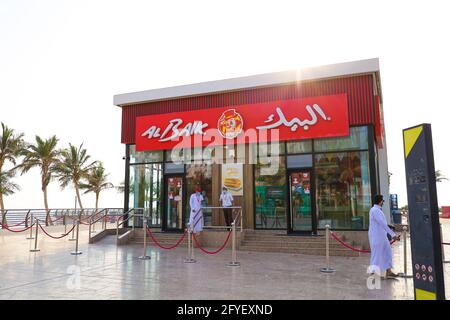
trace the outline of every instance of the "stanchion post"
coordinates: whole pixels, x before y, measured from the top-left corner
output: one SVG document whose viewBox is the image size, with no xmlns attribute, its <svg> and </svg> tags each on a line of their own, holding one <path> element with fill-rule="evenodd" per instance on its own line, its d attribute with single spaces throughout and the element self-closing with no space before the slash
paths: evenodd
<svg viewBox="0 0 450 320">
<path fill-rule="evenodd" d="M 25 238 L 29 240 L 34 239 L 32 232 L 33 232 L 33 226 L 32 228 L 33 220 L 33 213 L 31 213 L 30 226 L 31 224 L 30 233 L 29 237 Z M 36 226 L 37 228 L 37 225 Z"/>
<path fill-rule="evenodd" d="M 71 241 L 75 241 L 76 240 L 75 237 L 75 228 L 73 228 L 72 231 L 72 238 L 67 240 Z M 75 221 L 72 216 L 72 225 L 75 226 Z"/>
<path fill-rule="evenodd" d="M 103 229 L 106 230 L 107 226 L 107 219 L 108 209 L 106 209 L 105 212 L 103 222 Z"/>
<path fill-rule="evenodd" d="M 192 237 L 192 229 L 191 231 L 189 224 L 188 226 L 188 255 L 186 259 L 184 259 L 184 263 L 196 263 L 196 261 L 193 257 Z"/>
<path fill-rule="evenodd" d="M 66 234 L 67 230 L 66 216 L 66 212 L 64 210 L 63 213 L 63 219 L 64 229 L 64 233 L 60 234 L 62 235 Z"/>
<path fill-rule="evenodd" d="M 90 242 L 91 237 L 92 229 L 91 225 L 92 227 L 92 218 L 90 218 L 89 225 L 89 237 L 88 238 Z"/>
<path fill-rule="evenodd" d="M 116 221 L 116 241 L 118 240 L 119 234 L 119 221 L 121 216 L 119 216 Z"/>
<path fill-rule="evenodd" d="M 78 218 L 77 223 L 76 230 L 77 228 L 76 235 L 76 244 L 75 251 L 71 252 L 71 255 L 77 255 L 82 254 L 82 252 L 78 250 L 79 240 L 79 229 L 80 221 Z"/>
<path fill-rule="evenodd" d="M 236 261 L 237 260 L 236 247 L 236 230 L 235 221 L 233 221 L 232 224 L 232 258 L 231 262 L 228 263 L 228 266 L 240 266 L 240 262 Z"/>
<path fill-rule="evenodd" d="M 335 269 L 331 268 L 330 265 L 329 246 L 330 224 L 329 226 L 328 224 L 325 226 L 326 230 L 326 268 L 322 268 L 321 271 L 321 272 L 326 273 L 334 273 L 335 271 Z"/>
<path fill-rule="evenodd" d="M 95 224 L 96 220 L 91 217 L 92 229 L 92 233 L 96 233 L 95 228 Z"/>
<path fill-rule="evenodd" d="M 242 233 L 243 229 L 243 217 L 242 206 L 239 210 L 240 218 L 240 230 Z"/>
<path fill-rule="evenodd" d="M 404 271 L 403 273 L 399 273 L 398 276 L 404 278 L 412 278 L 413 276 L 407 274 L 407 228 L 408 227 L 404 226 L 402 228 L 403 247 L 403 266 Z"/>
<path fill-rule="evenodd" d="M 147 217 L 144 216 L 143 219 L 143 226 L 144 244 L 144 248 L 143 255 L 138 258 L 142 260 L 147 260 L 151 259 L 151 257 L 147 255 Z"/>
<path fill-rule="evenodd" d="M 37 217 L 35 219 L 35 229 L 36 227 L 35 236 L 35 245 L 34 249 L 30 249 L 30 252 L 37 252 L 41 250 L 37 248 L 38 236 L 38 231 L 39 227 L 38 225 L 39 221 Z"/>
</svg>

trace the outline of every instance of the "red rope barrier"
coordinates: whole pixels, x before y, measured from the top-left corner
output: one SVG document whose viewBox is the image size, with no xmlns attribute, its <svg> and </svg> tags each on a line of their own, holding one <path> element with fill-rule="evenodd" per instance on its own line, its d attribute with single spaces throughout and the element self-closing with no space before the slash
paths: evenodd
<svg viewBox="0 0 450 320">
<path fill-rule="evenodd" d="M 43 232 L 48 236 L 51 238 L 56 239 L 60 239 L 65 237 L 72 232 L 72 231 L 75 227 L 75 225 L 65 234 L 61 235 L 63 236 L 56 237 L 51 235 L 38 223 L 38 225 Z"/>
<path fill-rule="evenodd" d="M 363 250 L 354 248 L 347 244 L 341 240 L 332 232 L 330 232 L 330 233 L 334 239 L 347 248 L 353 251 L 354 251 L 362 253 L 369 253 L 372 251 L 368 250 Z"/>
<path fill-rule="evenodd" d="M 353 251 L 359 252 L 362 253 L 371 253 L 371 251 L 369 250 L 363 250 L 355 248 L 346 243 L 337 237 L 334 233 L 335 232 L 330 231 L 330 233 L 334 239 L 347 248 Z M 390 243 L 391 245 L 397 241 L 395 240 L 390 241 Z"/>
<path fill-rule="evenodd" d="M 220 248 L 215 251 L 208 251 L 201 246 L 201 245 L 196 238 L 195 233 L 193 233 L 193 238 L 200 250 L 207 254 L 213 255 L 211 254 L 216 254 L 223 250 L 227 244 L 231 235 L 232 231 L 230 230 L 228 233 L 227 237 L 224 243 Z"/>
<path fill-rule="evenodd" d="M 102 210 L 98 211 L 95 213 L 91 215 L 86 217 L 84 220 L 85 221 L 86 221 L 93 218 L 94 217 L 104 211 L 105 210 Z M 80 223 L 85 224 L 81 221 L 80 219 Z"/>
<path fill-rule="evenodd" d="M 186 229 L 184 233 L 182 236 L 174 245 L 166 247 L 160 244 L 153 235 L 150 229 L 150 228 L 147 227 L 147 232 L 158 247 L 168 250 L 176 248 L 184 239 L 187 233 L 187 231 Z"/>
<path fill-rule="evenodd" d="M 35 223 L 28 227 L 24 229 L 20 230 L 15 230 L 9 229 L 8 225 L 4 225 L 0 223 L 0 225 L 1 225 L 3 229 L 16 233 L 23 232 L 28 230 L 34 226 L 35 224 Z"/>
<path fill-rule="evenodd" d="M 442 244 L 445 245 L 450 245 L 450 243 L 443 242 Z"/>
<path fill-rule="evenodd" d="M 90 223 L 85 223 L 81 220 L 79 220 L 80 224 L 86 225 L 90 225 Z"/>
<path fill-rule="evenodd" d="M 20 224 L 13 225 L 11 226 L 6 224 L 7 227 L 16 227 L 21 225 L 25 223 L 27 220 L 25 220 L 19 223 Z"/>
</svg>

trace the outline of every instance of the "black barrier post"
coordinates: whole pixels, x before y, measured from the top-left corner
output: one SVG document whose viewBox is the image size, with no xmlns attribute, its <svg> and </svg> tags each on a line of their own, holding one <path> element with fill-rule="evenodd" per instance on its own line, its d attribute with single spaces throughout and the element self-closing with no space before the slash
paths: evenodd
<svg viewBox="0 0 450 320">
<path fill-rule="evenodd" d="M 412 264 L 414 286 L 415 300 L 445 300 L 444 277 L 443 273 L 441 236 L 440 231 L 435 172 L 431 128 L 431 124 L 423 124 L 403 130 L 404 151 L 409 214 Z"/>
</svg>

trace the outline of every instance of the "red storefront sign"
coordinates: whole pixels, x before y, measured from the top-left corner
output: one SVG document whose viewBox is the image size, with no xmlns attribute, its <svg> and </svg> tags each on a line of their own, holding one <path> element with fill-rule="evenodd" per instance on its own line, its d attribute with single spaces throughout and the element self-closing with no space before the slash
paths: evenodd
<svg viewBox="0 0 450 320">
<path fill-rule="evenodd" d="M 343 136 L 349 136 L 348 104 L 346 94 L 320 96 L 289 100 L 280 100 L 271 102 L 206 109 L 197 111 L 181 112 L 136 117 L 136 151 L 156 150 L 236 143 L 250 143 L 272 141 L 282 141 Z"/>
</svg>

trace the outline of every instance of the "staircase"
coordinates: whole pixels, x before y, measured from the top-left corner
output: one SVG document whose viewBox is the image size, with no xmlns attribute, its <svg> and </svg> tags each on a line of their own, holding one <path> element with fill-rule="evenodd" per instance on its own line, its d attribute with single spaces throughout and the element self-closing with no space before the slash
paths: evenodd
<svg viewBox="0 0 450 320">
<path fill-rule="evenodd" d="M 326 255 L 326 243 L 325 236 L 308 236 L 286 235 L 286 233 L 277 233 L 276 231 L 256 230 L 245 230 L 239 249 L 239 250 L 246 251 L 271 252 L 296 254 L 319 255 Z M 344 247 L 338 243 L 330 236 L 330 256 L 358 257 L 360 254 Z"/>
<path fill-rule="evenodd" d="M 245 230 L 242 235 L 242 239 L 238 246 L 238 250 L 245 251 L 268 252 L 295 254 L 320 255 L 324 256 L 326 252 L 326 243 L 325 236 L 308 236 L 288 235 L 284 232 L 269 230 Z M 157 229 L 153 229 L 152 234 L 162 246 L 173 246 L 180 238 L 183 233 L 178 233 L 162 232 Z M 358 257 L 360 254 L 344 247 L 338 243 L 330 236 L 330 256 Z M 128 243 L 138 244 L 143 245 L 143 238 L 142 229 L 137 228 L 130 237 Z M 147 234 L 147 245 L 155 247 L 157 246 Z M 187 235 L 178 247 L 187 247 Z"/>
</svg>

